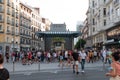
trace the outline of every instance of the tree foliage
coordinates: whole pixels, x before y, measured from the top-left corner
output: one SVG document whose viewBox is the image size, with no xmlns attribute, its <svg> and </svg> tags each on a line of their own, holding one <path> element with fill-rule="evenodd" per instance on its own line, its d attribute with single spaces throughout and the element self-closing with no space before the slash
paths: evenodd
<svg viewBox="0 0 120 80">
<path fill-rule="evenodd" d="M 75 44 L 75 48 L 78 49 L 84 48 L 84 46 L 86 43 L 86 41 L 82 39 L 79 39 L 77 43 Z"/>
</svg>

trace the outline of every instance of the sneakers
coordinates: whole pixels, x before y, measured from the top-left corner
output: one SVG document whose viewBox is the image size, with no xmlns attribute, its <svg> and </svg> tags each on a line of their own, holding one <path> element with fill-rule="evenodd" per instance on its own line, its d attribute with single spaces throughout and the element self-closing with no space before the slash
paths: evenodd
<svg viewBox="0 0 120 80">
<path fill-rule="evenodd" d="M 76 72 L 77 76 L 79 73 L 80 72 Z"/>
<path fill-rule="evenodd" d="M 80 72 L 76 72 L 77 76 L 79 73 Z M 73 72 L 74 73 L 75 73 L 74 69 Z"/>
<path fill-rule="evenodd" d="M 86 71 L 82 70 L 82 74 L 83 73 Z"/>
</svg>

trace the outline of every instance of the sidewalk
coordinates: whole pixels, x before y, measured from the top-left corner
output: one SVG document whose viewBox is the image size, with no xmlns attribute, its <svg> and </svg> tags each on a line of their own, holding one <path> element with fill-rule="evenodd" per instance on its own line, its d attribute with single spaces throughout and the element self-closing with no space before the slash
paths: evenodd
<svg viewBox="0 0 120 80">
<path fill-rule="evenodd" d="M 13 66 L 13 63 L 4 63 L 4 67 L 8 69 L 10 73 L 11 72 L 14 72 L 12 71 L 16 72 L 21 71 L 19 72 L 24 71 L 33 71 L 46 70 L 51 70 L 60 69 L 58 70 L 62 69 L 60 70 L 65 69 L 70 69 L 70 67 L 65 67 L 61 68 L 63 67 L 58 67 L 58 64 L 60 63 L 39 63 L 41 64 L 37 63 L 33 63 L 32 65 L 23 65 L 19 62 L 16 62 Z M 90 69 L 91 67 L 91 69 L 96 68 L 103 68 L 103 63 L 100 61 L 93 63 L 86 63 L 85 66 L 86 69 Z M 108 66 L 108 64 L 104 65 L 107 66 Z M 80 68 L 80 63 L 79 66 Z"/>
</svg>

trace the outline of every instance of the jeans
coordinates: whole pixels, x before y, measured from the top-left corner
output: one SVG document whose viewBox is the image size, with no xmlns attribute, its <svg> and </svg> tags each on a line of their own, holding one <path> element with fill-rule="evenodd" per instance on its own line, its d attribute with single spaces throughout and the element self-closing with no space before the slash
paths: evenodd
<svg viewBox="0 0 120 80">
<path fill-rule="evenodd" d="M 82 59 L 81 62 L 81 69 L 84 70 L 85 63 L 85 59 Z"/>
</svg>

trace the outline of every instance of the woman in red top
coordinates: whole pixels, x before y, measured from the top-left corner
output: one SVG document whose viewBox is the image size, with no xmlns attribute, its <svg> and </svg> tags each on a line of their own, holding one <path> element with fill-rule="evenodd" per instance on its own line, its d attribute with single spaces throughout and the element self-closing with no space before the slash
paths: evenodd
<svg viewBox="0 0 120 80">
<path fill-rule="evenodd" d="M 32 54 L 31 52 L 28 52 L 28 65 L 31 64 Z"/>
</svg>

